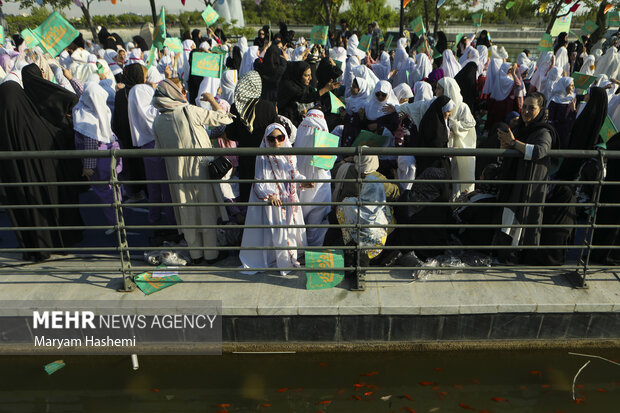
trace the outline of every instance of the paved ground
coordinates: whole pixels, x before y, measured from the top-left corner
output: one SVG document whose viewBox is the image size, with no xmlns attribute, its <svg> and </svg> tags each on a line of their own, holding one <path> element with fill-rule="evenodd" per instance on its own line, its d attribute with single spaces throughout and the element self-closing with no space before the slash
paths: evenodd
<svg viewBox="0 0 620 413">
<path fill-rule="evenodd" d="M 272 274 L 245 275 L 235 271 L 214 273 L 194 272 L 181 272 L 180 277 L 185 281 L 146 297 L 139 289 L 131 293 L 119 293 L 120 274 L 109 269 L 118 266 L 118 260 L 103 255 L 56 257 L 50 262 L 15 267 L 15 274 L 0 274 L 0 300 L 111 300 L 127 301 L 140 300 L 222 300 L 223 315 L 237 316 L 248 315 L 427 315 L 525 313 L 620 312 L 620 272 L 598 272 L 588 278 L 589 289 L 583 290 L 573 289 L 567 280 L 560 274 L 541 271 L 517 271 L 511 272 L 488 269 L 483 272 L 459 272 L 449 271 L 433 274 L 422 280 L 413 281 L 409 273 L 402 271 L 373 271 L 367 275 L 367 290 L 363 292 L 350 292 L 346 280 L 339 286 L 331 289 L 310 291 L 305 289 L 305 274 L 301 271 L 288 276 Z M 239 265 L 237 257 L 229 257 L 218 265 L 234 267 Z M 19 260 L 4 257 L 0 261 L 4 265 L 21 265 Z"/>
</svg>

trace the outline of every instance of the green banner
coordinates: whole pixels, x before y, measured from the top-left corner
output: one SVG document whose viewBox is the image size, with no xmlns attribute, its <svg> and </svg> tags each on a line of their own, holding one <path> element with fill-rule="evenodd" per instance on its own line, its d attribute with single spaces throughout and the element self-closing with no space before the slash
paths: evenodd
<svg viewBox="0 0 620 413">
<path fill-rule="evenodd" d="M 512 8 L 514 6 L 515 2 L 513 1 L 508 1 L 505 6 L 505 9 L 508 10 Z"/>
<path fill-rule="evenodd" d="M 55 361 L 50 363 L 44 366 L 44 369 L 48 375 L 50 375 L 61 369 L 66 366 L 66 363 L 62 360 L 57 360 Z"/>
<path fill-rule="evenodd" d="M 551 32 L 550 31 L 551 36 L 558 36 L 562 32 L 569 32 L 571 27 L 572 16 L 573 14 L 570 10 L 570 4 L 564 4 L 560 10 L 558 15 L 563 17 L 558 17 L 554 22 Z"/>
<path fill-rule="evenodd" d="M 203 11 L 202 16 L 203 20 L 204 20 L 207 27 L 211 26 L 211 25 L 215 24 L 219 17 L 219 15 L 211 6 L 207 6 L 207 8 Z"/>
<path fill-rule="evenodd" d="M 424 26 L 423 20 L 421 16 L 418 16 L 417 18 L 413 20 L 410 24 L 411 29 L 416 33 L 416 35 L 420 36 L 425 33 L 426 33 L 426 30 Z"/>
<path fill-rule="evenodd" d="M 606 25 L 609 27 L 619 27 L 620 25 L 620 11 L 608 11 L 606 19 Z"/>
<path fill-rule="evenodd" d="M 147 60 L 147 68 L 150 68 L 152 65 L 155 59 L 155 56 L 157 52 L 157 48 L 153 45 L 150 50 L 149 53 Z"/>
<path fill-rule="evenodd" d="M 344 271 L 326 271 L 332 268 L 344 268 L 344 254 L 342 250 L 328 250 L 322 251 L 305 251 L 305 264 L 307 268 L 320 269 L 322 272 L 306 272 L 307 279 L 306 288 L 309 290 L 313 290 L 331 288 L 337 286 L 344 278 Z"/>
<path fill-rule="evenodd" d="M 343 62 L 338 60 L 333 59 L 334 63 L 342 70 L 344 70 L 343 67 Z"/>
<path fill-rule="evenodd" d="M 472 20 L 474 28 L 475 27 L 480 27 L 482 23 L 483 14 L 481 13 L 477 13 L 472 15 Z"/>
<path fill-rule="evenodd" d="M 369 50 L 372 37 L 370 34 L 365 34 L 367 35 L 363 35 L 359 42 L 358 47 L 358 49 L 366 53 Z"/>
<path fill-rule="evenodd" d="M 371 147 L 382 147 L 386 145 L 388 141 L 388 137 L 376 134 L 372 132 L 366 130 L 362 130 L 356 138 L 351 146 L 356 147 L 365 145 Z"/>
<path fill-rule="evenodd" d="M 197 52 L 192 55 L 191 75 L 216 78 L 221 78 L 223 69 L 223 61 L 224 55 L 222 54 L 215 53 Z"/>
<path fill-rule="evenodd" d="M 163 49 L 164 43 L 166 39 L 165 9 L 162 5 L 153 36 L 153 41 L 152 45 L 159 50 Z"/>
<path fill-rule="evenodd" d="M 599 26 L 594 22 L 590 20 L 587 20 L 583 26 L 581 28 L 582 33 L 589 35 L 595 32 Z"/>
<path fill-rule="evenodd" d="M 455 37 L 455 42 L 453 48 L 453 52 L 456 52 L 457 48 L 458 45 L 461 39 L 463 38 L 464 34 L 462 33 L 458 33 Z"/>
<path fill-rule="evenodd" d="M 4 32 L 4 28 L 1 24 L 0 26 L 0 44 L 3 45 L 4 43 L 5 36 Z"/>
<path fill-rule="evenodd" d="M 570 75 L 574 80 L 574 85 L 576 89 L 586 90 L 595 82 L 597 78 L 596 76 L 592 76 L 578 72 L 574 72 Z"/>
<path fill-rule="evenodd" d="M 550 34 L 546 33 L 544 33 L 538 45 L 538 49 L 540 52 L 544 52 L 553 50 L 553 38 Z"/>
<path fill-rule="evenodd" d="M 330 133 L 316 129 L 314 137 L 314 148 L 334 148 L 339 146 L 339 137 Z M 318 168 L 329 170 L 333 168 L 336 159 L 336 155 L 314 155 L 311 160 L 311 165 Z M 337 101 L 338 99 L 334 96 Z"/>
<path fill-rule="evenodd" d="M 58 56 L 80 33 L 64 19 L 64 17 L 57 12 L 55 10 L 40 26 L 33 30 L 33 33 L 37 35 L 42 48 L 53 57 Z"/>
<path fill-rule="evenodd" d="M 389 50 L 393 41 L 393 35 L 389 35 L 386 41 L 385 40 L 384 50 Z"/>
<path fill-rule="evenodd" d="M 312 28 L 310 36 L 311 43 L 325 46 L 327 42 L 329 26 L 324 26 L 316 25 Z"/>
<path fill-rule="evenodd" d="M 145 272 L 134 277 L 134 281 L 139 289 L 146 295 L 149 295 L 162 290 L 182 281 L 175 272 L 153 271 L 155 272 Z"/>
<path fill-rule="evenodd" d="M 437 58 L 442 57 L 442 53 L 441 53 L 434 47 L 432 47 L 433 55 L 432 59 L 436 59 Z"/>
<path fill-rule="evenodd" d="M 167 38 L 164 42 L 164 46 L 168 48 L 169 50 L 175 54 L 177 53 L 181 53 L 183 52 L 183 48 L 181 40 L 178 38 Z"/>
<path fill-rule="evenodd" d="M 339 111 L 340 108 L 344 108 L 345 105 L 331 92 L 329 92 L 331 108 L 331 113 L 333 114 L 337 114 L 341 111 Z"/>
<path fill-rule="evenodd" d="M 34 33 L 29 29 L 24 29 L 20 34 L 21 36 L 24 40 L 29 50 L 35 47 L 39 44 L 39 40 L 36 34 Z"/>
<path fill-rule="evenodd" d="M 612 136 L 618 133 L 618 131 L 609 115 L 607 115 L 604 122 L 602 126 L 599 134 L 603 142 L 598 145 L 605 149 L 606 149 L 606 144 Z"/>
<path fill-rule="evenodd" d="M 227 51 L 218 46 L 219 47 L 213 47 L 211 50 L 212 53 L 220 54 L 224 54 L 224 55 L 228 53 Z"/>
</svg>

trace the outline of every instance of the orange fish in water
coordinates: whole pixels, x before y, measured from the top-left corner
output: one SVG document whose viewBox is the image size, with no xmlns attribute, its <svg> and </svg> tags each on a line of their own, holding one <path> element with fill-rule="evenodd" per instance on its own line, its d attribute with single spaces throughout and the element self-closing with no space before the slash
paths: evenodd
<svg viewBox="0 0 620 413">
<path fill-rule="evenodd" d="M 459 403 L 459 406 L 464 409 L 469 410 L 475 411 L 475 409 L 468 405 L 463 403 Z"/>
<path fill-rule="evenodd" d="M 440 387 L 439 386 L 435 386 L 431 388 L 431 390 L 435 390 L 435 391 L 440 389 Z"/>
<path fill-rule="evenodd" d="M 320 365 L 319 366 L 323 367 L 327 367 L 329 365 L 326 363 L 322 362 L 318 364 Z"/>
<path fill-rule="evenodd" d="M 438 392 L 437 394 L 440 399 L 442 399 L 448 395 L 448 392 L 442 391 L 443 392 Z"/>
<path fill-rule="evenodd" d="M 420 383 L 419 381 L 419 385 L 424 386 L 434 386 L 438 383 L 433 382 L 421 381 Z"/>
<path fill-rule="evenodd" d="M 541 384 L 541 388 L 548 388 L 552 386 L 549 384 Z"/>
<path fill-rule="evenodd" d="M 597 388 L 597 391 L 602 393 L 606 393 L 608 391 L 602 388 Z"/>
<path fill-rule="evenodd" d="M 584 385 L 583 384 L 579 384 L 574 387 L 578 388 L 584 388 Z"/>
<path fill-rule="evenodd" d="M 532 375 L 539 375 L 537 376 L 542 377 L 542 372 L 538 370 L 532 370 L 528 372 Z"/>
<path fill-rule="evenodd" d="M 364 394 L 365 396 L 369 396 L 373 394 L 375 392 L 371 391 L 366 392 Z"/>
<path fill-rule="evenodd" d="M 214 407 L 226 408 L 231 406 L 230 405 L 229 403 L 228 403 L 221 403 L 223 404 L 219 404 Z"/>
<path fill-rule="evenodd" d="M 585 404 L 585 399 L 581 398 L 576 398 L 578 399 L 575 399 L 574 403 L 577 404 Z"/>
<path fill-rule="evenodd" d="M 491 400 L 499 403 L 500 402 L 508 402 L 508 400 L 504 398 L 498 397 L 492 397 Z"/>
<path fill-rule="evenodd" d="M 322 401 L 318 402 L 318 404 L 323 405 L 327 405 L 331 403 L 331 401 L 327 400 Z"/>
<path fill-rule="evenodd" d="M 375 371 L 371 372 L 362 374 L 362 376 L 370 377 L 371 376 L 378 375 L 379 373 L 378 371 Z"/>
<path fill-rule="evenodd" d="M 436 367 L 433 369 L 438 372 L 442 371 L 442 368 Z"/>
<path fill-rule="evenodd" d="M 215 413 L 228 413 L 228 410 L 224 409 L 220 409 L 222 410 L 219 410 Z"/>
<path fill-rule="evenodd" d="M 267 403 L 265 403 L 260 406 L 266 408 L 271 407 L 271 404 Z"/>
<path fill-rule="evenodd" d="M 463 387 L 463 386 L 459 384 L 456 384 L 452 386 L 457 389 L 462 389 Z"/>
<path fill-rule="evenodd" d="M 477 379 L 471 379 L 471 382 L 475 384 L 479 384 L 481 382 Z"/>
<path fill-rule="evenodd" d="M 356 389 L 358 389 L 365 386 L 365 384 L 363 383 L 357 383 L 353 385 Z"/>
<path fill-rule="evenodd" d="M 411 401 L 413 401 L 413 398 L 407 394 L 404 394 L 403 397 Z"/>
<path fill-rule="evenodd" d="M 287 388 L 279 388 L 281 389 L 277 389 L 277 392 L 281 393 L 286 391 L 289 389 Z"/>
<path fill-rule="evenodd" d="M 361 400 L 361 397 L 357 395 L 352 395 L 352 397 L 356 400 Z"/>
<path fill-rule="evenodd" d="M 414 409 L 407 406 L 404 407 L 403 406 L 401 410 L 404 410 L 410 413 L 416 413 Z"/>
<path fill-rule="evenodd" d="M 160 390 L 156 388 L 154 388 L 150 391 L 156 392 L 160 392 Z"/>
<path fill-rule="evenodd" d="M 339 389 L 337 393 L 338 394 L 343 394 L 345 393 L 345 389 Z"/>
</svg>

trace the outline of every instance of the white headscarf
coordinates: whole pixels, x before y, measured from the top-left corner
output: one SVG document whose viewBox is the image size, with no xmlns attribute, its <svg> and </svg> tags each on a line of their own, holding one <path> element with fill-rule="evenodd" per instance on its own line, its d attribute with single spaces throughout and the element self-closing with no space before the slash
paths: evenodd
<svg viewBox="0 0 620 413">
<path fill-rule="evenodd" d="M 510 78 L 508 74 L 511 64 L 506 62 L 501 65 L 498 73 L 494 80 L 494 85 L 490 96 L 497 101 L 501 101 L 505 99 L 509 96 L 513 89 L 515 82 L 514 78 Z"/>
<path fill-rule="evenodd" d="M 139 48 L 133 48 L 129 54 L 129 64 L 131 64 L 138 63 L 142 65 L 146 65 L 143 59 L 143 55 L 141 49 Z"/>
<path fill-rule="evenodd" d="M 444 76 L 455 78 L 453 77 L 460 71 L 461 67 L 459 63 L 456 59 L 451 49 L 447 49 L 442 53 L 443 57 L 443 61 L 441 67 L 444 72 Z"/>
<path fill-rule="evenodd" d="M 157 67 L 153 65 L 149 69 L 148 68 L 146 81 L 149 83 L 153 84 L 157 84 L 165 79 L 165 78 L 159 71 Z"/>
<path fill-rule="evenodd" d="M 83 92 L 78 102 L 73 109 L 73 120 L 74 130 L 94 140 L 104 143 L 113 143 L 116 139 L 111 127 L 112 115 L 106 103 L 109 94 L 96 82 L 87 82 L 84 86 Z"/>
<path fill-rule="evenodd" d="M 443 88 L 444 92 L 444 96 L 448 97 L 454 103 L 455 107 L 459 107 L 463 102 L 462 93 L 461 95 L 461 90 L 457 82 L 452 78 L 448 78 L 444 77 L 437 82 Z"/>
<path fill-rule="evenodd" d="M 593 55 L 588 55 L 584 60 L 582 65 L 579 71 L 581 73 L 589 75 L 594 75 L 595 69 L 595 56 Z"/>
<path fill-rule="evenodd" d="M 517 64 L 522 67 L 524 67 L 528 70 L 528 74 L 526 78 L 531 78 L 534 72 L 535 67 L 535 63 L 531 61 L 527 55 L 526 56 L 525 52 L 522 52 L 518 55 L 517 60 Z"/>
<path fill-rule="evenodd" d="M 347 51 L 347 56 L 356 56 L 360 59 L 363 59 L 365 57 L 365 53 L 359 49 L 358 48 L 359 42 L 358 38 L 356 34 L 353 34 L 349 39 L 347 46 L 346 53 Z"/>
<path fill-rule="evenodd" d="M 109 49 L 104 52 L 104 59 L 107 63 L 113 75 L 116 75 L 123 72 L 123 69 L 118 65 L 116 61 L 118 54 L 116 51 Z"/>
<path fill-rule="evenodd" d="M 601 58 L 603 54 L 602 49 L 598 48 L 595 48 L 592 52 L 592 53 L 595 57 L 596 62 L 594 63 L 598 63 L 599 59 Z"/>
<path fill-rule="evenodd" d="M 478 50 L 470 46 L 466 49 L 465 53 L 462 57 L 466 57 L 461 64 L 461 69 L 471 62 L 475 63 L 477 68 L 476 75 L 476 80 L 483 72 L 483 66 L 481 66 Z"/>
<path fill-rule="evenodd" d="M 479 64 L 482 68 L 483 72 L 488 60 L 488 49 L 485 45 L 480 45 L 476 47 L 479 55 Z"/>
<path fill-rule="evenodd" d="M 236 86 L 238 82 L 238 72 L 235 70 L 228 70 L 222 75 L 221 88 L 221 97 L 231 105 L 234 103 L 234 91 Z"/>
<path fill-rule="evenodd" d="M 616 78 L 620 67 L 620 58 L 617 50 L 614 46 L 610 46 L 605 53 L 599 60 L 596 64 L 594 74 L 597 75 L 605 74 L 609 78 Z"/>
<path fill-rule="evenodd" d="M 362 78 L 354 78 L 354 82 L 356 80 L 359 87 L 359 93 L 356 95 L 352 95 L 346 99 L 346 110 L 349 114 L 356 113 L 362 108 L 366 109 L 365 108 L 369 100 L 371 95 L 371 91 L 366 80 Z"/>
<path fill-rule="evenodd" d="M 567 94 L 566 89 L 572 84 L 574 84 L 574 79 L 571 77 L 562 77 L 555 83 L 552 89 L 548 102 L 550 103 L 551 101 L 555 102 L 559 104 L 569 104 L 575 97 L 574 93 Z"/>
<path fill-rule="evenodd" d="M 402 83 L 393 88 L 393 91 L 395 95 L 399 101 L 403 99 L 409 99 L 414 96 L 410 86 L 406 83 Z"/>
<path fill-rule="evenodd" d="M 342 47 L 331 47 L 329 51 L 329 55 L 333 60 L 341 62 L 343 66 L 346 61 L 347 55 L 346 56 L 346 51 L 347 50 Z"/>
<path fill-rule="evenodd" d="M 370 70 L 367 66 L 363 65 L 359 65 L 352 68 L 352 73 L 353 77 L 358 78 L 362 78 L 366 80 L 368 84 L 369 89 L 372 91 L 376 85 L 379 81 L 379 80 L 372 70 Z M 352 84 L 352 79 L 351 82 Z"/>
<path fill-rule="evenodd" d="M 152 127 L 155 117 L 159 111 L 152 105 L 152 101 L 155 91 L 150 85 L 144 84 L 138 84 L 133 87 L 129 93 L 128 98 L 128 109 L 129 125 L 132 137 L 133 146 L 141 147 L 151 142 L 155 139 Z"/>
<path fill-rule="evenodd" d="M 568 76 L 570 73 L 570 63 L 568 57 L 567 49 L 565 46 L 561 46 L 557 51 L 555 55 L 555 67 L 559 67 L 561 74 L 564 70 Z"/>
<path fill-rule="evenodd" d="M 416 55 L 416 67 L 414 73 L 410 73 L 410 78 L 411 76 L 414 78 L 409 80 L 415 83 L 415 82 L 423 80 L 431 73 L 432 69 L 432 65 L 428 56 L 424 53 Z"/>
<path fill-rule="evenodd" d="M 538 91 L 542 93 L 544 85 L 547 75 L 547 71 L 551 65 L 553 54 L 550 50 L 539 55 L 536 64 L 536 68 L 530 82 Z"/>
<path fill-rule="evenodd" d="M 551 92 L 555 84 L 561 77 L 561 69 L 557 67 L 553 67 L 549 72 L 546 78 L 544 83 L 542 92 L 548 102 L 551 96 Z"/>
<path fill-rule="evenodd" d="M 490 95 L 494 87 L 494 84 L 499 73 L 500 68 L 503 62 L 501 58 L 491 58 L 488 66 L 486 80 L 483 89 L 483 94 Z"/>
<path fill-rule="evenodd" d="M 258 57 L 258 46 L 251 46 L 243 55 L 242 60 L 239 71 L 239 78 L 241 78 L 247 73 L 254 70 L 254 62 Z"/>
<path fill-rule="evenodd" d="M 386 81 L 379 81 L 375 87 L 373 93 L 368 102 L 365 111 L 366 116 L 371 122 L 387 114 L 382 110 L 389 104 L 395 106 L 399 105 L 398 99 L 397 99 L 392 90 L 390 83 Z M 377 98 L 375 94 L 379 92 L 385 93 L 387 96 L 385 100 L 381 103 Z"/>
<path fill-rule="evenodd" d="M 65 50 L 64 49 L 58 57 L 59 62 L 61 66 L 67 69 L 69 69 L 70 66 L 73 61 L 70 54 Z"/>
<path fill-rule="evenodd" d="M 433 99 L 433 93 L 432 86 L 428 82 L 422 81 L 417 81 L 414 86 L 414 102 L 423 101 L 427 101 Z"/>
<path fill-rule="evenodd" d="M 239 38 L 237 45 L 239 48 L 242 56 L 248 49 L 248 43 L 246 37 L 243 36 Z"/>
<path fill-rule="evenodd" d="M 380 56 L 380 58 L 378 62 L 372 65 L 372 69 L 374 73 L 375 73 L 379 80 L 388 80 L 391 70 L 391 65 L 390 58 L 387 52 L 383 51 Z"/>
</svg>

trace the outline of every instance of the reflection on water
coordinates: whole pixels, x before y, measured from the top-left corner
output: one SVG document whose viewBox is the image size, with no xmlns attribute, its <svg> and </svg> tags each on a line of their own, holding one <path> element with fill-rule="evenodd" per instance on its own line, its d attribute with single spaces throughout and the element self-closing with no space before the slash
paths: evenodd
<svg viewBox="0 0 620 413">
<path fill-rule="evenodd" d="M 0 379 L 0 412 L 117 412 L 121 413 L 144 412 L 330 412 L 495 412 L 616 412 L 620 403 L 620 368 L 600 360 L 593 360 L 577 379 L 578 404 L 571 399 L 572 378 L 586 360 L 563 352 L 538 351 L 532 352 L 474 352 L 328 353 L 269 355 L 235 355 L 192 357 L 140 357 L 140 369 L 133 372 L 129 357 L 64 357 L 67 366 L 49 377 L 42 368 L 54 357 L 6 357 L 2 359 L 3 370 Z M 613 359 L 613 354 L 595 353 Z"/>
</svg>

